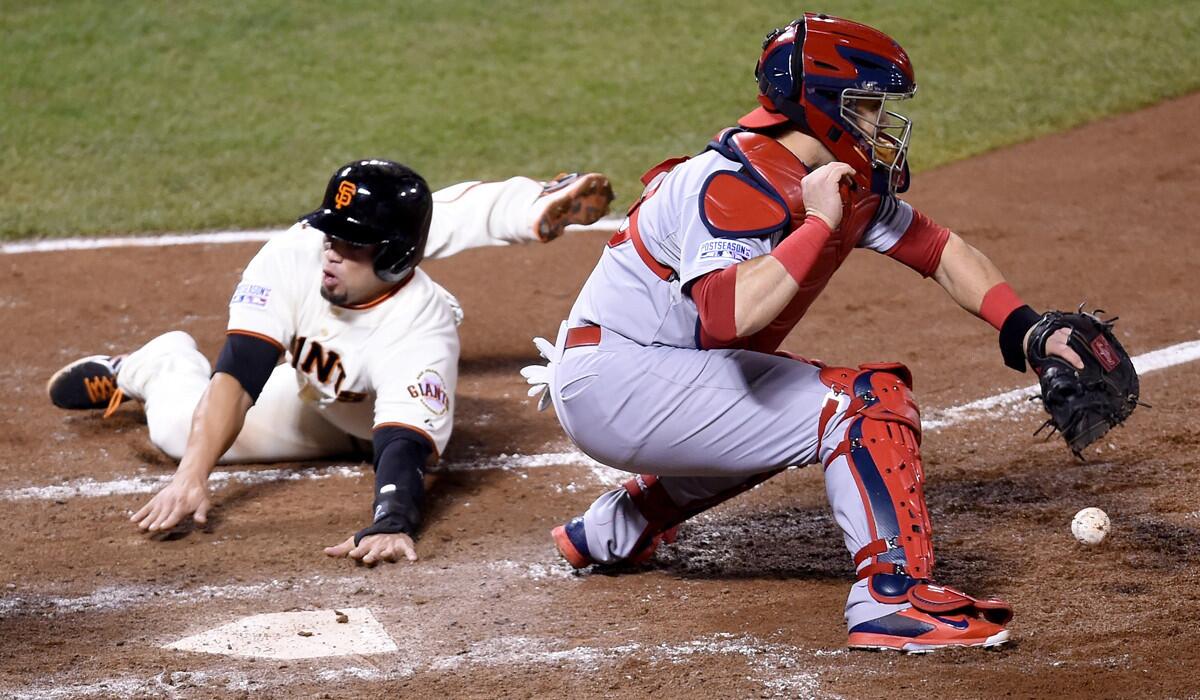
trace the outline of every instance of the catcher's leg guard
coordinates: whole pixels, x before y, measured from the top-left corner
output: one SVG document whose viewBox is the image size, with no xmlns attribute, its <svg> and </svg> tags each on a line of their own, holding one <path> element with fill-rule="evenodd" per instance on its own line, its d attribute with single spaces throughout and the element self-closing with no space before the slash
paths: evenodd
<svg viewBox="0 0 1200 700">
<path fill-rule="evenodd" d="M 551 530 L 558 551 L 574 568 L 583 568 L 592 564 L 611 564 L 621 562 L 642 563 L 650 559 L 661 543 L 673 543 L 680 523 L 749 489 L 783 470 L 774 470 L 747 477 L 660 477 L 653 475 L 639 475 L 625 482 L 620 489 L 601 495 L 587 513 Z M 593 522 L 593 545 L 588 545 L 587 528 L 589 521 Z"/>
<path fill-rule="evenodd" d="M 920 457 L 920 415 L 911 393 L 911 376 L 903 365 L 865 365 L 858 370 L 827 368 L 821 374 L 838 406 L 850 401 L 844 414 L 847 424 L 840 442 L 823 457 L 827 471 L 842 459 L 852 479 L 849 486 L 842 476 L 827 473 L 827 483 L 854 558 L 858 581 L 865 581 L 870 600 L 858 600 L 876 613 L 864 621 L 848 616 L 851 626 L 850 647 L 926 651 L 945 646 L 993 646 L 1009 639 L 1003 625 L 1012 617 L 1011 608 L 999 600 L 978 600 L 956 590 L 932 584 L 933 566 L 932 529 L 923 491 L 924 477 Z M 856 497 L 861 501 L 861 509 L 836 502 Z M 853 522 L 860 512 L 866 523 Z"/>
<path fill-rule="evenodd" d="M 871 539 L 853 553 L 859 579 L 869 578 L 873 597 L 884 603 L 900 603 L 906 592 L 900 578 L 926 579 L 930 577 L 934 561 L 931 539 L 931 528 L 923 492 L 923 475 L 919 453 L 920 435 L 919 412 L 906 380 L 912 382 L 904 368 L 878 365 L 893 370 L 888 372 L 867 368 L 857 371 L 844 368 L 825 368 L 821 377 L 836 395 L 849 395 L 851 403 L 846 412 L 849 422 L 842 441 L 823 459 L 826 467 L 839 457 L 845 456 L 864 505 Z"/>
</svg>

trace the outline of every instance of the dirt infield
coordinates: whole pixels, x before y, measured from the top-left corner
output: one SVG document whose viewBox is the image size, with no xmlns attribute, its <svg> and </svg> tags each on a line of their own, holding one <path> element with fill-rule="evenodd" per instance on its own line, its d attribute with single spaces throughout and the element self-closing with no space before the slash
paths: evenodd
<svg viewBox="0 0 1200 700">
<path fill-rule="evenodd" d="M 555 555 L 547 532 L 621 477 L 611 469 L 567 464 L 536 466 L 520 456 L 570 452 L 552 413 L 535 413 L 516 370 L 535 356 L 528 337 L 553 333 L 598 254 L 603 234 L 575 234 L 548 246 L 472 251 L 425 268 L 460 298 L 467 312 L 456 430 L 441 471 L 431 476 L 421 562 L 368 569 L 328 559 L 319 551 L 363 526 L 371 502 L 369 466 L 347 461 L 295 466 L 297 480 L 235 478 L 218 487 L 210 527 L 152 541 L 124 521 L 173 465 L 149 444 L 140 411 L 128 404 L 113 417 L 56 411 L 44 397 L 44 382 L 56 367 L 83 354 L 126 351 L 169 328 L 188 330 L 213 357 L 220 341 L 229 291 L 256 245 L 196 246 L 0 256 L 0 347 L 9 359 L 1 373 L 8 398 L 0 444 L 0 695 L 23 697 L 788 697 L 1200 697 L 1200 629 L 1200 412 L 1195 399 L 1200 363 L 1182 364 L 1143 376 L 1143 408 L 1078 464 L 1060 442 L 1032 438 L 1039 413 L 1002 411 L 928 432 L 924 442 L 940 580 L 1013 603 L 1015 644 L 995 652 L 949 652 L 914 657 L 846 652 L 842 605 L 852 568 L 826 504 L 819 468 L 793 470 L 684 526 L 679 541 L 642 570 L 616 575 L 574 574 Z M 1120 314 L 1119 336 L 1133 355 L 1198 338 L 1200 309 L 1195 260 L 1200 248 L 1192 204 L 1200 177 L 1200 148 L 1192 132 L 1200 95 L 1196 95 L 920 175 L 907 199 L 987 252 L 1035 307 L 1093 305 Z M 878 255 L 853 255 L 784 347 L 839 364 L 898 359 L 911 366 L 926 414 L 1032 383 L 1001 366 L 994 331 L 957 308 L 934 284 Z M 161 646 L 249 614 L 340 607 L 369 608 L 400 648 L 394 653 L 285 662 L 172 651 Z M 1100 506 L 1112 516 L 1114 532 L 1103 546 L 1086 550 L 1069 536 L 1070 516 L 1084 506 Z"/>
</svg>

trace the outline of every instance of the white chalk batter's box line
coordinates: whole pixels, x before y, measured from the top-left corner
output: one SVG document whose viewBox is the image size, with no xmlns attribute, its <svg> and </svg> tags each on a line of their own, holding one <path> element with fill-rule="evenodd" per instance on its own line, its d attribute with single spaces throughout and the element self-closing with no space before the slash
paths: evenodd
<svg viewBox="0 0 1200 700">
<path fill-rule="evenodd" d="M 161 247 L 210 244 L 218 245 L 265 241 L 289 229 L 284 228 L 237 231 L 222 231 L 202 233 L 166 234 L 143 236 L 125 236 L 94 238 L 71 238 L 22 241 L 0 244 L 0 254 L 17 254 L 74 251 L 140 247 Z M 567 225 L 567 233 L 589 231 L 614 232 L 621 223 L 624 217 L 605 217 L 590 225 Z"/>
<path fill-rule="evenodd" d="M 315 575 L 247 583 L 243 582 L 186 587 L 145 584 L 122 584 L 101 586 L 85 594 L 70 593 L 62 583 L 37 588 L 11 583 L 0 589 L 0 616 L 119 612 L 142 607 L 172 607 L 207 604 L 217 600 L 241 600 L 278 599 L 289 594 L 306 600 L 317 594 L 333 594 L 350 601 L 362 587 L 373 587 L 378 583 L 362 573 L 355 575 L 331 576 Z M 521 582 L 578 579 L 577 572 L 562 559 L 545 552 L 547 558 L 480 560 L 450 565 L 456 576 L 465 580 L 492 580 Z M 447 566 L 405 568 L 403 574 L 407 579 L 420 579 L 413 583 L 436 583 L 446 576 Z M 211 544 L 220 545 L 219 539 Z"/>
<path fill-rule="evenodd" d="M 420 672 L 442 673 L 465 668 L 542 668 L 567 665 L 582 671 L 596 671 L 635 656 L 651 666 L 686 664 L 710 656 L 742 657 L 752 674 L 745 679 L 762 685 L 764 694 L 811 698 L 838 697 L 822 693 L 818 671 L 824 671 L 831 652 L 762 640 L 752 635 L 719 632 L 685 641 L 650 644 L 631 642 L 609 647 L 584 645 L 573 646 L 552 637 L 498 636 L 473 644 L 466 652 L 451 655 L 423 654 L 419 648 L 405 649 L 415 654 L 398 660 L 395 654 L 347 658 L 343 662 L 327 659 L 311 659 L 315 667 L 292 663 L 288 672 L 270 675 L 231 670 L 165 671 L 149 677 L 123 676 L 85 683 L 53 682 L 51 678 L 22 687 L 0 688 L 6 697 L 47 699 L 95 696 L 152 697 L 191 697 L 200 688 L 226 692 L 259 692 L 279 690 L 297 683 L 319 681 L 333 684 L 357 681 L 386 682 L 407 679 Z"/>
<path fill-rule="evenodd" d="M 85 478 L 54 485 L 25 487 L 0 491 L 0 501 L 48 500 L 61 501 L 79 498 L 151 493 L 165 485 L 172 478 L 166 474 L 119 479 L 103 482 Z M 614 485 L 626 478 L 624 472 L 598 463 L 576 449 L 560 452 L 525 455 L 517 454 L 442 464 L 436 471 L 467 471 L 493 469 L 522 470 L 546 467 L 580 466 L 588 468 L 591 477 L 598 483 Z M 1005 392 L 953 407 L 927 411 L 922 421 L 924 430 L 933 431 L 984 419 L 996 419 L 1038 409 L 1041 405 L 1029 399 L 1038 395 L 1038 387 L 1034 385 Z M 308 479 L 316 480 L 337 477 L 359 478 L 368 472 L 362 466 L 333 466 L 317 468 L 214 471 L 209 480 L 216 486 L 231 483 L 248 484 Z M 1200 359 L 1200 341 L 1189 341 L 1133 357 L 1134 366 L 1141 375 Z M 574 491 L 574 484 L 568 484 L 567 490 Z"/>
</svg>

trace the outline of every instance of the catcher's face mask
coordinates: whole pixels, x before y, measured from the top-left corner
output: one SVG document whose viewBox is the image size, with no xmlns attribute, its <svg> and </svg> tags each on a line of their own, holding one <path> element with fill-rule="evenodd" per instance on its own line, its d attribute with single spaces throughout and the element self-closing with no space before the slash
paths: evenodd
<svg viewBox="0 0 1200 700">
<path fill-rule="evenodd" d="M 872 167 L 886 171 L 890 192 L 896 192 L 906 171 L 905 166 L 912 125 L 911 120 L 898 112 L 891 110 L 889 105 L 913 98 L 916 87 L 908 93 L 895 93 L 858 89 L 844 89 L 841 94 L 839 109 L 843 121 L 869 149 L 869 157 Z"/>
</svg>

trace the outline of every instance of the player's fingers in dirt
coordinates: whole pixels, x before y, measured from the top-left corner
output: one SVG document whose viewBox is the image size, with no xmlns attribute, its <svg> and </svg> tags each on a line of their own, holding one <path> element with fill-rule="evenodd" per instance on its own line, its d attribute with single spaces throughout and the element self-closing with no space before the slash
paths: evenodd
<svg viewBox="0 0 1200 700">
<path fill-rule="evenodd" d="M 364 565 L 373 566 L 381 561 L 396 562 L 406 559 L 410 561 L 416 561 L 418 557 L 411 538 L 402 532 L 370 535 L 362 539 L 359 546 L 349 553 L 352 558 L 359 559 Z"/>
<path fill-rule="evenodd" d="M 141 524 L 141 521 L 143 521 L 151 511 L 154 504 L 153 499 L 145 504 L 136 512 L 130 517 L 130 522 Z"/>
<path fill-rule="evenodd" d="M 160 491 L 159 493 L 139 511 L 137 524 L 140 530 L 147 530 L 151 529 L 153 524 L 161 518 L 164 507 L 164 500 Z"/>
<path fill-rule="evenodd" d="M 171 506 L 169 510 L 164 508 L 159 517 L 150 527 L 150 531 L 166 530 L 178 524 L 186 514 L 185 509 L 182 504 L 176 502 Z"/>
<path fill-rule="evenodd" d="M 354 547 L 354 537 L 352 536 L 340 544 L 325 548 L 324 553 L 331 557 L 341 558 L 346 556 Z"/>
<path fill-rule="evenodd" d="M 409 561 L 417 561 L 419 558 L 415 550 L 414 544 L 409 536 L 399 533 L 395 539 L 394 545 L 392 548 L 393 558 L 389 559 L 391 561 L 399 561 L 401 557 L 405 558 Z"/>
</svg>

